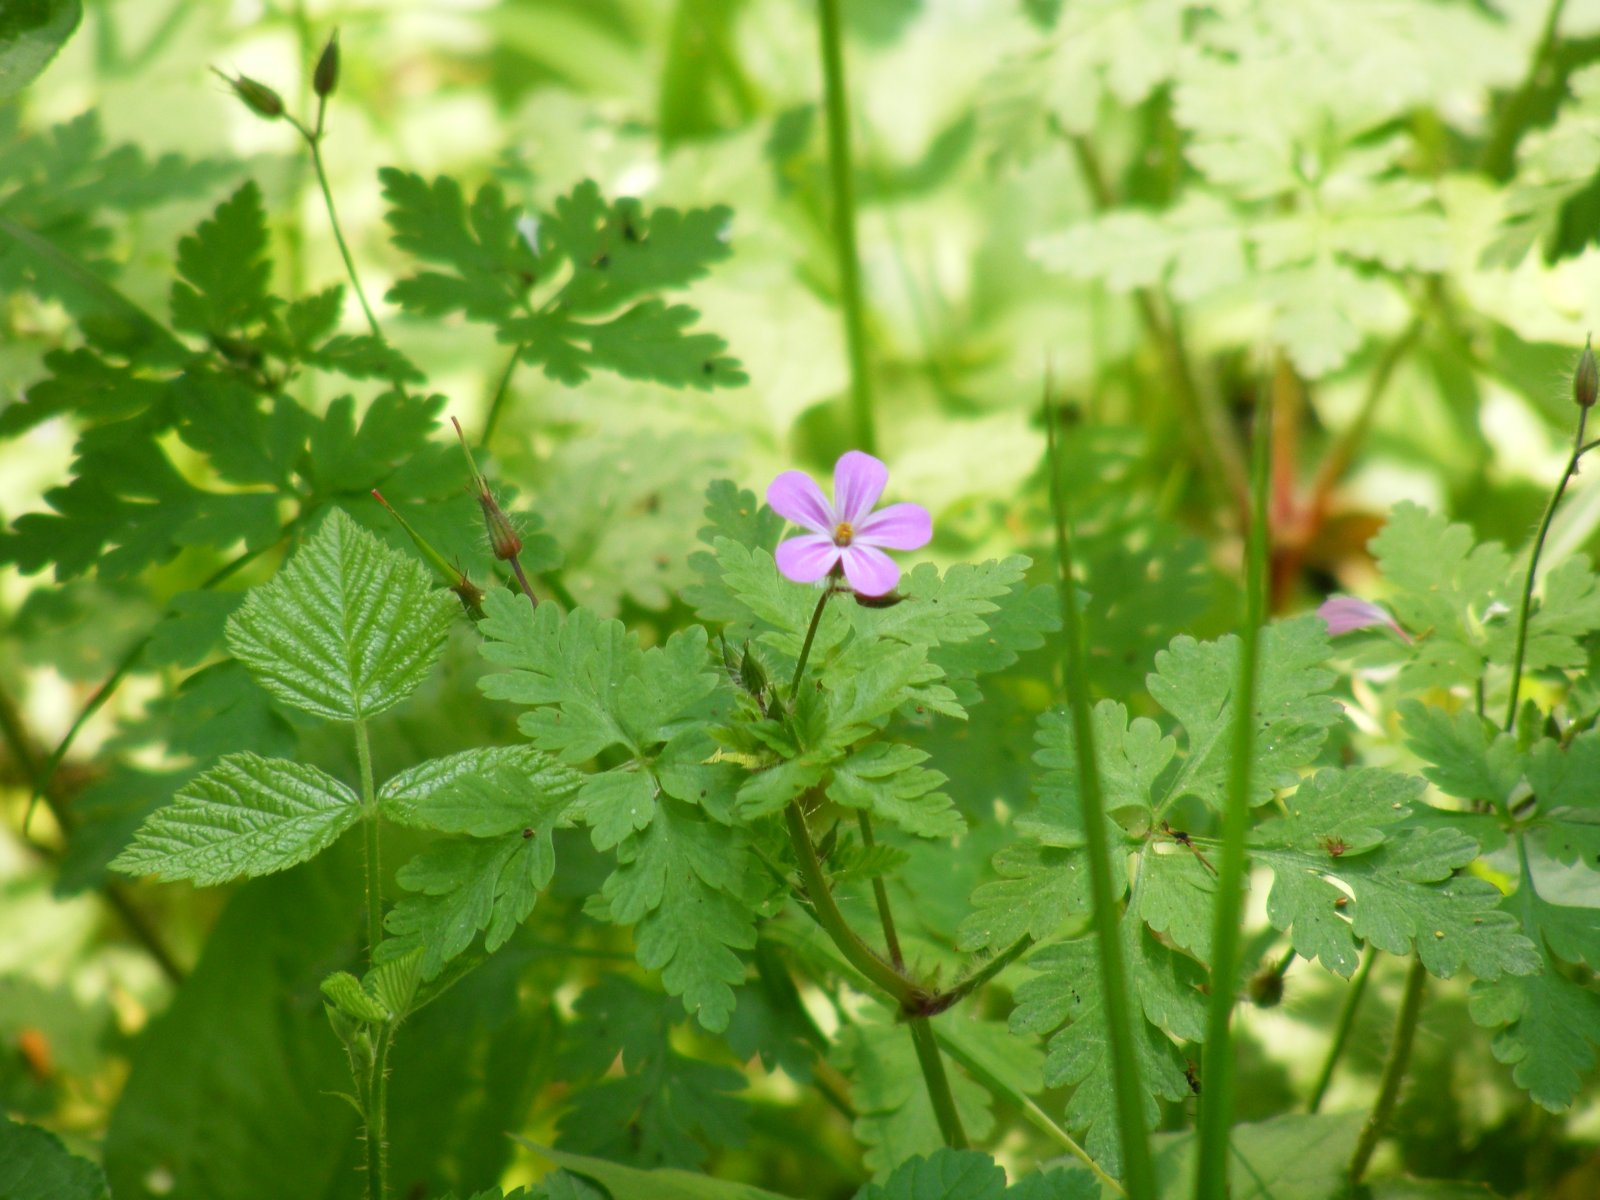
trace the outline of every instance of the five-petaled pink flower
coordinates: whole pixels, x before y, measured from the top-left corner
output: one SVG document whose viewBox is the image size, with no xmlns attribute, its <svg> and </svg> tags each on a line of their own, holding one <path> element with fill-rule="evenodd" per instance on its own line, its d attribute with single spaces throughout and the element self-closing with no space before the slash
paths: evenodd
<svg viewBox="0 0 1600 1200">
<path fill-rule="evenodd" d="M 854 449 L 841 456 L 834 470 L 834 502 L 830 504 L 811 477 L 797 469 L 781 473 L 768 488 L 767 501 L 776 513 L 810 532 L 782 541 L 774 555 L 780 571 L 794 582 L 809 583 L 824 578 L 839 564 L 852 590 L 866 597 L 887 595 L 899 581 L 899 568 L 882 550 L 911 551 L 925 546 L 931 538 L 931 515 L 920 505 L 900 502 L 872 512 L 887 482 L 888 470 L 878 458 Z"/>
</svg>

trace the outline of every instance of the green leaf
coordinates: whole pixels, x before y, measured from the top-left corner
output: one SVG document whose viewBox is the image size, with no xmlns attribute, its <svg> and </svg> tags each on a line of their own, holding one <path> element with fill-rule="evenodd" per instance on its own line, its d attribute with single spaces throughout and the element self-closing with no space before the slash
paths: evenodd
<svg viewBox="0 0 1600 1200">
<path fill-rule="evenodd" d="M 936 790 L 947 780 L 943 773 L 921 766 L 930 756 L 924 751 L 895 743 L 871 742 L 834 767 L 826 790 L 830 799 L 844 807 L 864 810 L 912 835 L 940 839 L 956 836 L 965 829 L 965 822 L 948 795 Z"/>
<path fill-rule="evenodd" d="M 503 944 L 532 910 L 538 894 L 554 873 L 554 858 L 548 837 L 523 838 L 519 835 L 505 835 L 495 840 L 451 840 L 442 842 L 405 864 L 396 875 L 401 886 L 420 895 L 403 898 L 385 917 L 385 928 L 391 936 L 383 943 L 385 955 L 423 950 L 423 979 L 434 979 L 446 963 L 467 949 L 479 933 L 488 930 L 484 948 L 491 953 Z"/>
<path fill-rule="evenodd" d="M 229 756 L 179 791 L 173 802 L 152 814 L 141 827 L 134 843 L 113 861 L 111 867 L 128 875 L 153 874 L 164 880 L 188 879 L 202 886 L 277 872 L 315 856 L 332 844 L 361 814 L 359 799 L 347 786 L 313 766 L 241 753 Z"/>
<path fill-rule="evenodd" d="M 305 711 L 334 720 L 366 720 L 397 704 L 421 684 L 443 650 L 446 636 L 460 605 L 448 591 L 436 588 L 424 566 L 388 548 L 336 508 L 272 581 L 252 589 L 227 626 L 229 648 L 276 698 Z"/>
<path fill-rule="evenodd" d="M 1468 1008 L 1475 1024 L 1497 1031 L 1491 1046 L 1496 1059 L 1513 1067 L 1513 1079 L 1541 1106 L 1555 1113 L 1569 1108 L 1582 1092 L 1586 1079 L 1591 1078 L 1600 1042 L 1600 995 L 1591 984 L 1573 981 L 1561 963 L 1600 964 L 1600 909 L 1553 905 L 1541 899 L 1525 869 L 1519 890 L 1504 901 L 1502 915 L 1517 922 L 1536 941 L 1537 971 L 1474 984 Z"/>
<path fill-rule="evenodd" d="M 380 792 L 379 805 L 386 816 L 401 812 L 406 823 L 443 832 L 489 837 L 531 829 L 547 836 L 576 794 L 581 776 L 531 748 L 484 748 L 421 764 L 388 782 Z"/>
<path fill-rule="evenodd" d="M 307 353 L 302 360 L 307 364 L 354 379 L 368 379 L 377 378 L 416 383 L 424 381 L 425 375 L 403 354 L 384 339 L 369 335 L 336 335 Z"/>
<path fill-rule="evenodd" d="M 828 1059 L 849 1078 L 855 1111 L 854 1134 L 866 1147 L 865 1160 L 876 1176 L 885 1177 L 893 1167 L 914 1155 L 934 1153 L 944 1142 L 917 1061 L 909 1031 L 899 1023 L 851 1023 L 840 1030 Z M 975 1139 L 985 1139 L 995 1126 L 988 1092 L 952 1063 L 948 1071 L 952 1095 L 966 1132 Z"/>
<path fill-rule="evenodd" d="M 621 1165 L 609 1160 L 552 1149 L 513 1135 L 513 1140 L 571 1172 L 602 1184 L 612 1200 L 787 1200 L 776 1194 L 746 1183 L 721 1180 L 675 1168 L 665 1167 L 647 1171 Z"/>
<path fill-rule="evenodd" d="M 1369 767 L 1341 771 L 1325 770 L 1307 780 L 1287 802 L 1291 815 L 1264 823 L 1252 834 L 1253 857 L 1274 869 L 1275 879 L 1267 904 L 1268 918 L 1276 928 L 1290 932 L 1295 951 L 1348 978 L 1358 962 L 1357 938 L 1393 954 L 1417 953 L 1427 970 L 1446 979 L 1464 966 L 1482 980 L 1538 971 L 1536 950 L 1500 905 L 1500 891 L 1483 879 L 1455 873 L 1478 857 L 1477 841 L 1453 828 L 1398 829 L 1422 794 L 1421 782 Z"/>
<path fill-rule="evenodd" d="M 1401 702 L 1399 711 L 1408 746 L 1425 762 L 1422 774 L 1448 796 L 1489 806 L 1496 811 L 1505 811 L 1512 792 L 1522 778 L 1526 765 L 1513 737 L 1495 729 L 1487 720 L 1464 706 L 1452 716 L 1440 707 L 1409 700 Z"/>
<path fill-rule="evenodd" d="M 1342 719 L 1342 708 L 1326 693 L 1335 677 L 1321 666 L 1331 652 L 1323 620 L 1313 615 L 1272 624 L 1262 631 L 1256 702 L 1256 752 L 1251 774 L 1250 804 L 1258 805 L 1270 800 L 1275 790 L 1298 781 L 1300 769 L 1312 762 L 1332 727 Z M 1149 678 L 1150 695 L 1183 726 L 1187 752 L 1181 768 L 1156 810 L 1160 812 L 1185 795 L 1194 795 L 1221 812 L 1228 770 L 1239 640 L 1230 634 L 1215 642 L 1200 643 L 1182 635 L 1156 657 L 1156 673 Z"/>
<path fill-rule="evenodd" d="M 1026 935 L 1042 942 L 1066 923 L 1089 913 L 1092 902 L 1087 857 L 1081 853 L 1026 840 L 1001 849 L 992 862 L 999 879 L 980 885 L 972 894 L 973 913 L 961 923 L 957 943 L 960 950 L 1002 950 Z"/>
<path fill-rule="evenodd" d="M 1090 936 L 1045 947 L 1028 960 L 1041 974 L 1019 986 L 1010 1025 L 1014 1032 L 1049 1034 L 1044 1078 L 1047 1086 L 1074 1085 L 1066 1110 L 1064 1119 L 1071 1130 L 1084 1133 L 1085 1149 L 1110 1172 L 1120 1171 L 1121 1151 L 1115 1116 L 1114 1078 L 1095 938 Z M 1179 1101 L 1191 1095 L 1183 1059 L 1171 1037 L 1199 1040 L 1204 1036 L 1205 1004 L 1200 988 L 1207 981 L 1199 965 L 1167 948 L 1146 933 L 1136 919 L 1124 918 L 1122 929 L 1131 984 L 1142 1014 L 1136 1034 L 1144 1096 L 1141 1103 L 1147 1127 L 1154 1128 L 1160 1113 L 1158 1098 Z"/>
<path fill-rule="evenodd" d="M 341 971 L 328 975 L 321 983 L 322 996 L 341 1013 L 356 1020 L 371 1023 L 380 1023 L 388 1020 L 395 1014 L 369 992 L 363 989 L 362 983 L 351 974 Z"/>
<path fill-rule="evenodd" d="M 1469 527 L 1453 524 L 1409 501 L 1397 505 L 1385 526 L 1368 544 L 1386 580 L 1395 588 L 1389 599 L 1400 622 L 1419 639 L 1413 644 L 1413 657 L 1402 667 L 1401 682 L 1408 689 L 1469 683 L 1481 675 L 1488 650 L 1483 631 L 1494 604 L 1514 601 L 1510 558 L 1497 542 L 1478 545 Z"/>
<path fill-rule="evenodd" d="M 39 1127 L 15 1122 L 8 1117 L 0 1116 L 0 1194 L 8 1200 L 110 1200 L 104 1173 L 92 1163 L 69 1153 L 54 1135 Z M 0 55 L 0 70 L 4 69 L 6 59 Z"/>
<path fill-rule="evenodd" d="M 1099 1183 L 1086 1173 L 1074 1174 L 1059 1170 L 1033 1175 L 1008 1188 L 1005 1171 L 987 1155 L 977 1151 L 941 1148 L 926 1157 L 915 1156 L 898 1165 L 882 1182 L 868 1183 L 852 1200 L 1099 1200 Z"/>
<path fill-rule="evenodd" d="M 396 245 L 450 271 L 426 271 L 397 283 L 388 297 L 419 315 L 440 316 L 456 312 L 497 325 L 499 340 L 519 345 L 523 360 L 541 365 L 548 376 L 575 387 L 599 367 L 628 377 L 702 389 L 743 384 L 748 380 L 736 361 L 722 354 L 727 344 L 714 334 L 685 332 L 699 314 L 688 306 L 668 305 L 650 293 L 687 284 L 730 253 L 722 234 L 731 214 L 724 207 L 680 213 L 667 207 L 647 215 L 635 199 L 604 202 L 595 183 L 587 182 L 557 201 L 555 213 L 537 221 L 508 206 L 498 185 L 486 184 L 468 205 L 458 183 L 444 176 L 430 184 L 419 176 L 388 168 L 381 171 Z M 553 293 L 535 292 L 557 279 L 563 282 Z"/>
<path fill-rule="evenodd" d="M 605 974 L 575 1001 L 575 1022 L 564 1031 L 559 1060 L 562 1076 L 573 1084 L 568 1107 L 557 1124 L 560 1145 L 567 1150 L 596 1155 L 637 1167 L 698 1167 L 706 1161 L 706 1144 L 716 1147 L 743 1145 L 748 1136 L 747 1104 L 735 1094 L 747 1085 L 743 1074 L 729 1067 L 688 1057 L 673 1045 L 674 1023 L 682 1020 L 679 1004 L 618 974 Z M 620 1054 L 622 1072 L 613 1070 Z"/>
<path fill-rule="evenodd" d="M 8 5 L 0 21 L 0 99 L 9 98 L 25 87 L 41 73 L 76 29 L 82 17 L 80 0 L 32 0 Z"/>
<path fill-rule="evenodd" d="M 1349 1193 L 1345 1178 L 1361 1127 L 1362 1113 L 1306 1115 L 1290 1114 L 1258 1123 L 1238 1123 L 1230 1130 L 1229 1194 L 1232 1200 L 1341 1200 Z M 1199 1137 L 1193 1131 L 1174 1134 L 1157 1134 L 1154 1139 L 1154 1162 L 1160 1196 L 1178 1198 L 1192 1196 Z"/>
<path fill-rule="evenodd" d="M 706 1029 L 716 1032 L 726 1028 L 736 1002 L 731 986 L 743 982 L 745 967 L 734 951 L 755 945 L 753 914 L 743 898 L 751 866 L 747 850 L 737 834 L 709 823 L 683 803 L 663 797 L 651 825 L 618 847 L 618 868 L 606 881 L 601 894 L 610 920 L 619 924 L 635 924 L 635 949 L 641 966 L 661 972 L 663 984 Z"/>
<path fill-rule="evenodd" d="M 269 312 L 268 288 L 271 270 L 264 208 L 259 187 L 252 181 L 243 185 L 188 237 L 179 241 L 177 263 L 180 280 L 173 283 L 171 303 L 174 328 L 218 337 L 238 332 L 265 319 Z"/>
<path fill-rule="evenodd" d="M 384 818 L 415 828 L 442 828 L 431 821 L 432 802 L 438 794 L 466 776 L 498 776 L 508 771 L 515 778 L 538 782 L 541 790 L 557 790 L 576 781 L 572 775 L 530 746 L 484 747 L 423 761 L 390 778 L 378 790 L 377 801 Z M 510 825 L 493 832 L 509 832 Z M 476 832 L 449 828 L 448 832 Z"/>
</svg>

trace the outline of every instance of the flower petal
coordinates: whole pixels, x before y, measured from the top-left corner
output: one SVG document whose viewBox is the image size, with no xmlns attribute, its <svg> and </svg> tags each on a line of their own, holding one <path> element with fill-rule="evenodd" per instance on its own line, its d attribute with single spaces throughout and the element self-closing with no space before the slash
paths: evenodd
<svg viewBox="0 0 1600 1200">
<path fill-rule="evenodd" d="M 818 534 L 808 534 L 784 540 L 776 549 L 775 559 L 780 572 L 790 580 L 801 583 L 810 583 L 825 577 L 839 559 L 841 551 L 828 536 Z"/>
<path fill-rule="evenodd" d="M 1317 611 L 1327 625 L 1330 636 L 1337 636 L 1365 628 L 1386 627 L 1391 629 L 1407 642 L 1413 640 L 1388 612 L 1379 605 L 1355 597 L 1335 595 L 1326 599 Z"/>
<path fill-rule="evenodd" d="M 853 544 L 840 551 L 845 575 L 853 590 L 859 594 L 870 597 L 882 596 L 893 590 L 900 576 L 899 568 L 885 553 L 873 547 Z"/>
<path fill-rule="evenodd" d="M 855 526 L 854 540 L 858 543 L 904 551 L 920 549 L 931 540 L 931 516 L 925 508 L 913 503 L 897 503 L 871 514 Z"/>
<path fill-rule="evenodd" d="M 832 536 L 835 524 L 834 512 L 819 488 L 809 475 L 796 469 L 780 473 L 767 488 L 767 501 L 772 509 L 787 520 L 816 533 Z"/>
<path fill-rule="evenodd" d="M 834 475 L 834 511 L 838 521 L 855 525 L 862 521 L 877 502 L 887 482 L 888 470 L 884 463 L 869 454 L 853 450 L 842 455 L 836 465 Z"/>
</svg>

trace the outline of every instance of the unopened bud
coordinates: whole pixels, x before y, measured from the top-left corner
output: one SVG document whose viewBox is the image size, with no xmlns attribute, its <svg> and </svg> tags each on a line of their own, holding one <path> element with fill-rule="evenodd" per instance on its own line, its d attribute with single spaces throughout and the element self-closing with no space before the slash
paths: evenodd
<svg viewBox="0 0 1600 1200">
<path fill-rule="evenodd" d="M 313 79 L 313 89 L 318 96 L 325 98 L 334 92 L 338 83 L 340 64 L 340 53 L 337 28 L 335 29 L 323 51 L 315 68 Z"/>
<path fill-rule="evenodd" d="M 1589 340 L 1586 338 L 1586 346 L 1580 358 L 1574 377 L 1573 386 L 1574 398 L 1579 405 L 1586 409 L 1595 404 L 1600 386 L 1600 372 Z"/>
<path fill-rule="evenodd" d="M 1284 980 L 1282 974 L 1272 965 L 1267 965 L 1251 977 L 1247 985 L 1247 992 L 1251 1001 L 1258 1007 L 1267 1008 L 1275 1007 L 1282 1002 L 1284 991 Z"/>
<path fill-rule="evenodd" d="M 477 497 L 483 512 L 492 550 L 496 558 L 505 561 L 515 558 L 522 551 L 522 541 L 508 517 L 493 498 L 486 485 L 480 485 Z"/>
<path fill-rule="evenodd" d="M 214 72 L 228 84 L 239 98 L 253 111 L 265 119 L 277 119 L 285 112 L 283 101 L 276 91 L 264 84 L 243 75 L 231 77 L 213 67 Z"/>
</svg>

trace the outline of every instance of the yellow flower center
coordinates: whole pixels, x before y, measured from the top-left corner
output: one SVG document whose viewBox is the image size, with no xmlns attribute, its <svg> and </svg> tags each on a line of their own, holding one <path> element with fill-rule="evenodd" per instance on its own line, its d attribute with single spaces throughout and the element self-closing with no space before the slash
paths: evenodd
<svg viewBox="0 0 1600 1200">
<path fill-rule="evenodd" d="M 834 535 L 835 544 L 840 547 L 846 547 L 850 545 L 854 536 L 853 526 L 847 522 L 840 522 L 836 527 Z"/>
</svg>

